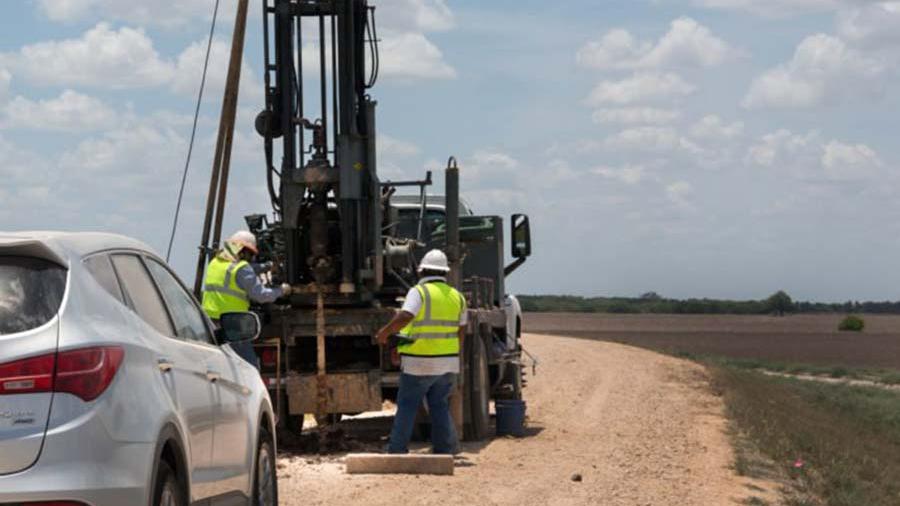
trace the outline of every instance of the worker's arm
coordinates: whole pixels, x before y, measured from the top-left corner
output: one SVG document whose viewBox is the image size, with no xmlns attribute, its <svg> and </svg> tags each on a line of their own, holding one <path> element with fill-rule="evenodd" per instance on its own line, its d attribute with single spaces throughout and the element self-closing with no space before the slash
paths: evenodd
<svg viewBox="0 0 900 506">
<path fill-rule="evenodd" d="M 250 263 L 251 268 L 254 270 L 255 274 L 260 275 L 267 273 L 272 271 L 274 264 L 270 260 L 269 262 L 259 263 Z"/>
<path fill-rule="evenodd" d="M 270 303 L 282 297 L 283 291 L 281 287 L 270 288 L 266 287 L 259 279 L 251 266 L 247 265 L 239 270 L 236 274 L 236 282 L 239 287 L 247 293 L 251 301 L 259 304 Z"/>
<path fill-rule="evenodd" d="M 396 334 L 410 323 L 416 316 L 407 312 L 402 310 L 397 313 L 387 325 L 378 331 L 376 338 L 377 342 L 383 346 L 387 345 L 389 337 Z"/>
</svg>

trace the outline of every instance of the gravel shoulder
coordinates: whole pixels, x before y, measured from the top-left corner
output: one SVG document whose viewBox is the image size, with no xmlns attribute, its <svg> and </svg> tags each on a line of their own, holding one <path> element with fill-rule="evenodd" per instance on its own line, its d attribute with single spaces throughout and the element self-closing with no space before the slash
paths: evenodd
<svg viewBox="0 0 900 506">
<path fill-rule="evenodd" d="M 527 392 L 529 436 L 522 439 L 503 438 L 480 444 L 465 444 L 454 477 L 412 476 L 352 476 L 344 474 L 341 454 L 324 457 L 283 453 L 279 460 L 281 504 L 456 505 L 706 505 L 746 504 L 754 497 L 766 500 L 765 504 L 776 502 L 775 485 L 737 476 L 732 469 L 733 453 L 727 436 L 722 401 L 711 393 L 706 372 L 700 365 L 628 346 L 550 336 L 527 335 L 524 345 L 541 360 L 536 377 L 529 376 Z M 367 430 L 390 430 L 390 418 L 365 420 Z M 353 420 L 344 429 L 353 433 Z"/>
</svg>

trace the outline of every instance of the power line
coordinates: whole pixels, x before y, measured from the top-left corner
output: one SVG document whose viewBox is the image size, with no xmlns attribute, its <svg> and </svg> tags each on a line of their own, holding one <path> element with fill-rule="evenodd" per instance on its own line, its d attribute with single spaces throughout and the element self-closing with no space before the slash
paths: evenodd
<svg viewBox="0 0 900 506">
<path fill-rule="evenodd" d="M 212 19 L 200 88 L 198 95 L 189 146 L 176 206 L 170 238 L 167 250 L 166 261 L 169 262 L 176 232 L 189 168 L 197 130 L 199 116 L 206 80 L 208 67 L 219 7 L 220 0 L 216 0 Z"/>
</svg>

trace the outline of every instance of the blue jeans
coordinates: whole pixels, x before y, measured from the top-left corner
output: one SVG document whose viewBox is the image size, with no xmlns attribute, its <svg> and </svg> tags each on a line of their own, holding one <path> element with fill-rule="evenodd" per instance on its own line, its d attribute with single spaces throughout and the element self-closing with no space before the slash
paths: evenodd
<svg viewBox="0 0 900 506">
<path fill-rule="evenodd" d="M 398 454 L 408 453 L 408 446 L 413 432 L 416 415 L 424 397 L 427 401 L 432 426 L 432 438 L 433 454 L 458 454 L 458 440 L 449 407 L 449 399 L 457 374 L 446 374 L 439 376 L 415 376 L 401 373 L 397 403 L 397 412 L 392 429 L 387 453 Z"/>
</svg>

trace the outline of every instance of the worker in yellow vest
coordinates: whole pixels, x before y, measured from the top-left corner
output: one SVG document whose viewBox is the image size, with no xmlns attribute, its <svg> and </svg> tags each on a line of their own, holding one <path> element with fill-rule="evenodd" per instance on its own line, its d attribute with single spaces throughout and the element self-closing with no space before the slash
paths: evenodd
<svg viewBox="0 0 900 506">
<path fill-rule="evenodd" d="M 454 454 L 458 452 L 458 439 L 449 408 L 449 398 L 460 370 L 459 356 L 467 322 L 466 299 L 445 281 L 449 270 L 447 256 L 440 250 L 432 250 L 424 256 L 418 269 L 420 282 L 409 290 L 402 308 L 392 320 L 378 332 L 376 339 L 383 346 L 387 344 L 389 337 L 399 333 L 402 341 L 398 348 L 401 357 L 401 372 L 397 402 L 397 411 L 387 449 L 389 453 L 407 453 L 417 411 L 424 397 L 427 403 L 432 424 L 432 445 L 434 454 Z"/>
<path fill-rule="evenodd" d="M 222 313 L 249 311 L 251 301 L 261 304 L 271 302 L 291 294 L 293 288 L 288 284 L 284 284 L 279 287 L 268 288 L 262 282 L 258 276 L 271 269 L 271 264 L 250 263 L 258 253 L 256 237 L 250 231 L 238 231 L 229 238 L 207 267 L 204 281 L 202 305 L 208 316 L 217 324 Z M 258 359 L 250 342 L 231 343 L 232 348 L 243 358 L 258 368 Z"/>
</svg>

